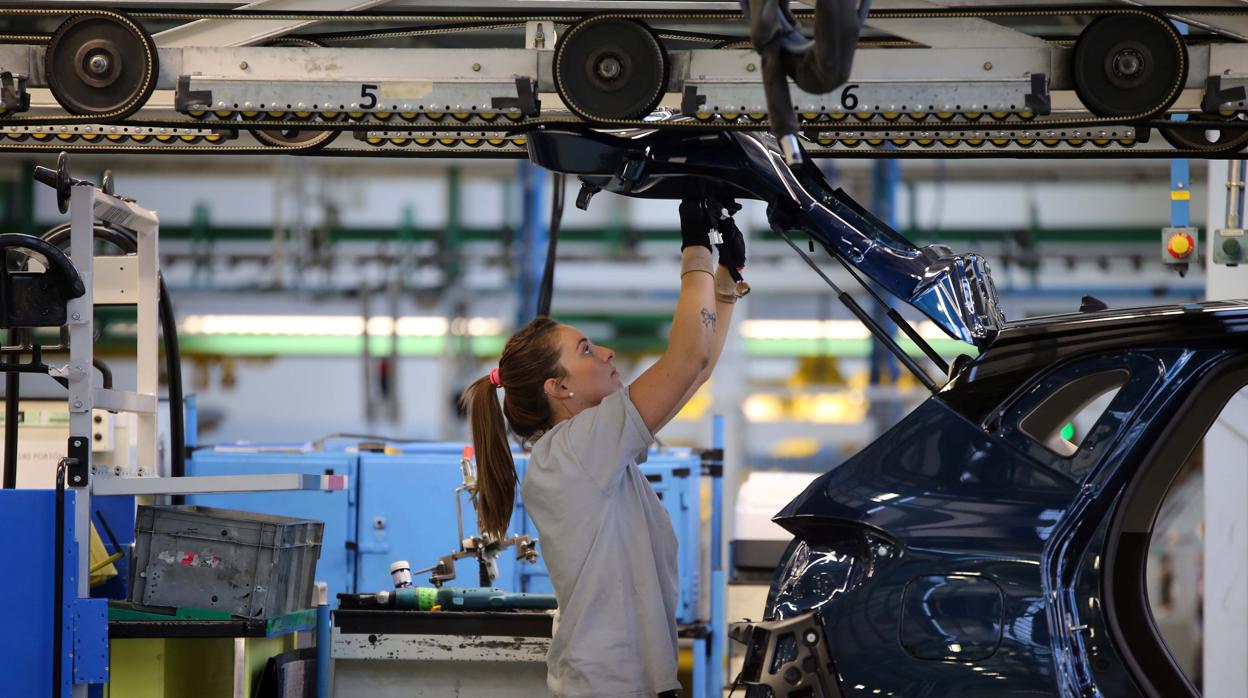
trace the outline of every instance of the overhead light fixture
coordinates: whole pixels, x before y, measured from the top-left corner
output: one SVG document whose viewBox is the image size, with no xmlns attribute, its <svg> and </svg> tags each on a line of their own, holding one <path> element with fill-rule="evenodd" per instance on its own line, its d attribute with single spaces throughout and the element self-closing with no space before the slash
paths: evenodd
<svg viewBox="0 0 1248 698">
<path fill-rule="evenodd" d="M 362 336 L 366 328 L 369 336 L 386 336 L 397 334 L 401 337 L 432 336 L 445 336 L 450 328 L 456 330 L 456 334 L 475 336 L 493 336 L 503 333 L 503 323 L 498 319 L 481 317 L 456 319 L 452 325 L 445 317 L 429 316 L 401 316 L 397 321 L 389 316 L 376 316 L 368 318 L 367 325 L 361 316 L 336 315 L 226 315 L 207 314 L 186 316 L 181 323 L 180 331 L 189 335 L 324 336 L 355 337 Z"/>
</svg>

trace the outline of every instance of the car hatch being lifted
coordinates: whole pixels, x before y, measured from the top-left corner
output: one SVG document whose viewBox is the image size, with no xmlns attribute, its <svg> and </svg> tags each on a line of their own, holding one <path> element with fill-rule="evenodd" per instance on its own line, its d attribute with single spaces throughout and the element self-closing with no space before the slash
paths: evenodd
<svg viewBox="0 0 1248 698">
<path fill-rule="evenodd" d="M 692 129 L 688 132 L 637 130 L 609 132 L 549 129 L 529 133 L 528 148 L 531 161 L 553 171 L 580 176 L 584 186 L 577 205 L 584 207 L 594 192 L 602 189 L 634 197 L 676 199 L 717 191 L 766 202 L 769 223 L 785 240 L 794 231 L 808 235 L 839 260 L 922 313 L 950 336 L 984 349 L 995 339 L 1004 322 L 987 263 L 977 254 L 954 254 L 946 245 L 917 246 L 864 209 L 845 193 L 832 187 L 812 161 L 790 170 L 773 135 L 755 131 L 708 131 Z"/>
</svg>

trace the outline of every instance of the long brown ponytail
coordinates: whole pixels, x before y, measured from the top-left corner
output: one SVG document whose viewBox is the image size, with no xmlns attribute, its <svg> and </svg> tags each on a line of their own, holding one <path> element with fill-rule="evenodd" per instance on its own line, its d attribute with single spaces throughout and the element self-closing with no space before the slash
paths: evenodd
<svg viewBox="0 0 1248 698">
<path fill-rule="evenodd" d="M 505 395 L 500 409 L 495 386 L 488 375 L 476 380 L 463 393 L 461 400 L 469 416 L 473 444 L 478 467 L 476 502 L 480 531 L 501 540 L 506 534 L 514 503 L 517 478 L 507 434 L 507 426 L 525 442 L 530 442 L 551 425 L 552 413 L 543 387 L 548 378 L 561 378 L 560 351 L 554 334 L 559 322 L 540 316 L 513 334 L 505 346 L 499 361 L 498 374 Z"/>
</svg>

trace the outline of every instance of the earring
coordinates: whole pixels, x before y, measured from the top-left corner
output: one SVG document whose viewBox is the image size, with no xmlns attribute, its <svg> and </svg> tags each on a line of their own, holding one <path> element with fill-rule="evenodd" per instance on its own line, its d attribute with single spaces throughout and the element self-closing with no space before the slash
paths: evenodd
<svg viewBox="0 0 1248 698">
<path fill-rule="evenodd" d="M 570 398 L 574 396 L 574 392 L 570 391 L 568 397 Z"/>
</svg>

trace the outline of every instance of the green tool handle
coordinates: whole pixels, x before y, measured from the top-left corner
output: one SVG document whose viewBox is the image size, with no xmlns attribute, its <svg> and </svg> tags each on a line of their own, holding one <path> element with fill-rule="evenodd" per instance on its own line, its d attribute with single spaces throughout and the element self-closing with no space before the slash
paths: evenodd
<svg viewBox="0 0 1248 698">
<path fill-rule="evenodd" d="M 443 611 L 484 611 L 526 609 L 544 610 L 558 608 L 554 595 L 510 592 L 494 588 L 470 588 L 448 587 L 437 589 L 429 587 L 414 587 L 395 590 L 395 607 L 429 611 L 436 605 Z"/>
</svg>

